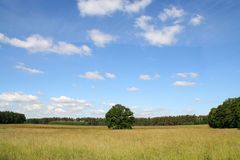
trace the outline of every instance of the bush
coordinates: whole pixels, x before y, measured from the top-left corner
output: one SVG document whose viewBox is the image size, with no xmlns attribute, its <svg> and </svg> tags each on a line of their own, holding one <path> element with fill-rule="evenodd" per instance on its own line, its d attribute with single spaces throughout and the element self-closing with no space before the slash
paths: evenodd
<svg viewBox="0 0 240 160">
<path fill-rule="evenodd" d="M 108 127 L 108 128 L 117 129 L 131 129 L 135 119 L 134 120 L 133 112 L 128 108 L 119 104 L 118 104 L 114 106 L 106 113 L 105 118 L 106 116 L 106 123 Z"/>
<path fill-rule="evenodd" d="M 225 101 L 220 105 L 216 108 L 212 108 L 210 112 L 208 117 L 209 121 L 209 126 L 215 128 L 240 128 L 240 97 L 238 98 L 232 98 Z"/>
</svg>

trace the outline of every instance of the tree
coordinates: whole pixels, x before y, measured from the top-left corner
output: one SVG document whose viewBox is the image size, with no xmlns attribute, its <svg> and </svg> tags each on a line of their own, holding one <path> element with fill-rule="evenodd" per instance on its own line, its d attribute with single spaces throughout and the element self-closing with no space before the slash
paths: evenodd
<svg viewBox="0 0 240 160">
<path fill-rule="evenodd" d="M 0 110 L 0 124 L 4 124 L 19 123 L 24 123 L 26 120 L 26 118 L 24 114 L 16 113 L 7 111 L 1 112 Z"/>
<path fill-rule="evenodd" d="M 209 126 L 215 128 L 240 128 L 240 97 L 238 98 L 232 98 L 228 99 L 216 108 L 212 108 L 210 112 L 208 117 L 209 119 Z"/>
<path fill-rule="evenodd" d="M 118 104 L 114 106 L 106 113 L 105 117 L 106 119 L 106 123 L 108 127 L 108 128 L 117 129 L 131 129 L 133 124 L 134 124 L 135 119 L 133 115 L 133 112 L 128 108 L 119 104 Z"/>
</svg>

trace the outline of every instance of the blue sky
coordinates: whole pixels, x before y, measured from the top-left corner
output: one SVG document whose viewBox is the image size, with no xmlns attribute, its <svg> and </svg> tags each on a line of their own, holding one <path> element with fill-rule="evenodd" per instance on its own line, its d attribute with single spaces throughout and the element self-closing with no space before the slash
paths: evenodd
<svg viewBox="0 0 240 160">
<path fill-rule="evenodd" d="M 149 117 L 169 115 L 192 114 L 207 114 L 211 108 L 218 105 L 227 98 L 239 96 L 240 66 L 240 48 L 239 44 L 240 40 L 239 32 L 240 26 L 240 2 L 236 0 L 204 0 L 200 1 L 164 0 L 53 0 L 27 0 L 23 2 L 19 0 L 0 0 L 0 110 L 10 110 L 24 113 L 29 117 L 49 117 L 53 116 L 82 117 L 88 116 L 103 117 L 106 111 L 114 104 L 119 103 L 130 107 L 137 117 Z"/>
</svg>

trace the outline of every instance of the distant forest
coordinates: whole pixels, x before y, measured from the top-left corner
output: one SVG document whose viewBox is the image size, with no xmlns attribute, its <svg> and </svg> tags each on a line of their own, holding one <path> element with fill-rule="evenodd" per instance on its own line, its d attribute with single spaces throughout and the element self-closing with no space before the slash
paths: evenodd
<svg viewBox="0 0 240 160">
<path fill-rule="evenodd" d="M 76 125 L 80 125 L 101 126 L 106 125 L 105 122 L 105 118 L 93 118 L 89 117 L 85 118 L 67 118 L 69 117 L 61 118 L 57 117 L 47 118 L 36 118 L 26 119 L 24 114 L 17 113 L 6 111 L 4 112 L 0 112 L 0 123 L 3 124 L 19 123 L 40 124 L 47 124 Z M 176 125 L 189 125 L 204 124 L 208 124 L 208 116 L 185 115 L 180 115 L 182 116 L 167 116 L 163 117 L 145 118 L 135 118 L 135 122 L 134 125 L 137 126 L 155 126 Z"/>
<path fill-rule="evenodd" d="M 156 126 L 175 125 L 189 125 L 204 124 L 208 124 L 208 116 L 185 115 L 180 115 L 182 116 L 168 116 L 164 117 L 144 118 L 135 118 L 135 126 Z M 77 119 L 71 118 L 59 118 L 55 117 L 53 118 L 41 118 L 37 119 L 35 118 L 31 119 L 27 119 L 26 123 L 39 124 L 56 124 L 75 125 L 86 125 L 97 126 L 101 126 L 105 125 L 105 118 L 75 118 Z"/>
</svg>

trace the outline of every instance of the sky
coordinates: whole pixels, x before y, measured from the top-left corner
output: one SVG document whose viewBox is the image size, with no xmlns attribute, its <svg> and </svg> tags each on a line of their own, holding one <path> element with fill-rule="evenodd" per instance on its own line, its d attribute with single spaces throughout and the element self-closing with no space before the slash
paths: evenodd
<svg viewBox="0 0 240 160">
<path fill-rule="evenodd" d="M 240 32 L 240 1 L 236 0 L 184 0 L 50 0 L 24 0 L 0 0 L 0 111 L 13 111 L 23 113 L 29 118 L 36 117 L 103 117 L 113 104 L 121 104 L 130 108 L 136 117 L 149 117 L 192 114 L 201 115 L 206 115 L 212 107 L 216 107 L 228 98 L 239 96 L 240 84 Z"/>
</svg>

